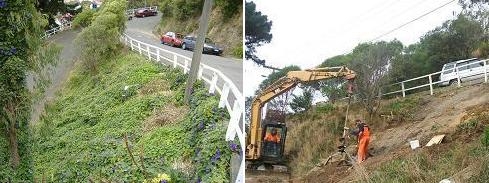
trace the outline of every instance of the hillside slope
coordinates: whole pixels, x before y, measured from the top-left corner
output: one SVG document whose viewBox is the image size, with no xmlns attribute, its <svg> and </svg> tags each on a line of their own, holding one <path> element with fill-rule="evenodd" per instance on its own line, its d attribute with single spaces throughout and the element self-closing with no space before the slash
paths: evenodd
<svg viewBox="0 0 489 183">
<path fill-rule="evenodd" d="M 350 105 L 349 119 L 366 119 L 373 132 L 369 148 L 372 155 L 365 163 L 350 168 L 346 166 L 337 166 L 335 162 L 331 164 L 324 165 L 326 159 L 335 152 L 339 137 L 341 137 L 346 106 L 343 102 L 319 105 L 303 114 L 292 115 L 287 117 L 288 132 L 285 153 L 288 157 L 291 174 L 290 178 L 282 177 L 262 176 L 255 179 L 250 179 L 251 182 L 438 182 L 443 179 L 450 178 L 459 182 L 484 182 L 489 175 L 489 157 L 487 156 L 488 134 L 487 126 L 489 122 L 489 85 L 481 84 L 459 88 L 453 87 L 444 88 L 434 96 L 424 93 L 413 94 L 405 98 L 396 98 L 383 101 L 381 107 L 379 115 L 368 120 L 366 111 L 357 104 Z M 446 134 L 443 144 L 412 150 L 409 146 L 409 140 L 419 140 L 422 147 L 434 136 L 440 134 Z M 356 141 L 352 138 L 348 143 L 347 151 L 351 154 L 356 154 L 355 149 Z"/>
<path fill-rule="evenodd" d="M 182 106 L 183 92 L 186 76 L 179 71 L 157 65 L 134 53 L 123 53 L 106 62 L 101 63 L 99 72 L 92 77 L 80 63 L 71 74 L 67 82 L 46 109 L 39 122 L 33 126 L 33 159 L 35 179 L 50 182 L 140 182 L 165 174 L 174 182 L 190 182 L 198 179 L 212 182 L 229 180 L 229 161 L 231 153 L 228 143 L 222 140 L 226 129 L 225 123 L 227 116 L 224 110 L 217 108 L 218 96 L 207 95 L 207 91 L 199 81 L 195 87 L 190 106 Z M 208 142 L 214 144 L 209 147 Z"/>
<path fill-rule="evenodd" d="M 462 182 L 478 182 L 473 178 L 482 173 L 487 174 L 487 168 L 480 170 L 481 166 L 488 165 L 486 161 L 479 161 L 487 152 L 480 142 L 482 132 L 489 123 L 489 86 L 484 85 L 469 86 L 458 89 L 453 88 L 435 96 L 415 95 L 405 99 L 394 99 L 385 103 L 384 112 L 396 111 L 394 105 L 412 103 L 404 106 L 404 111 L 400 111 L 391 119 L 378 118 L 370 123 L 374 132 L 371 141 L 370 149 L 373 156 L 360 166 L 356 166 L 352 169 L 338 169 L 331 165 L 315 169 L 306 173 L 296 176 L 296 180 L 311 182 L 319 181 L 340 182 L 346 181 L 375 182 L 436 182 L 446 178 L 452 177 Z M 432 147 L 427 147 L 413 151 L 407 143 L 411 140 L 419 140 L 423 147 L 433 136 L 444 133 L 446 137 L 443 144 Z M 468 167 L 473 169 L 464 177 L 459 177 L 459 173 Z M 350 117 L 356 118 L 361 117 L 358 113 L 354 112 Z M 488 156 L 484 159 L 489 160 Z"/>
</svg>

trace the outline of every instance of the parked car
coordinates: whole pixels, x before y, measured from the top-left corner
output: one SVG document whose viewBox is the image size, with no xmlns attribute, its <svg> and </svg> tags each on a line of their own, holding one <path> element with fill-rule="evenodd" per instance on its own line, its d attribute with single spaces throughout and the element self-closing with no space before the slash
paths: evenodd
<svg viewBox="0 0 489 183">
<path fill-rule="evenodd" d="M 181 47 L 182 45 L 182 39 L 183 35 L 179 33 L 171 32 L 167 32 L 165 35 L 161 36 L 160 40 L 162 44 L 167 44 L 171 46 L 177 47 Z"/>
<path fill-rule="evenodd" d="M 477 58 L 473 58 L 467 59 L 448 63 L 443 65 L 442 71 L 440 75 L 440 81 L 443 81 L 438 85 L 445 86 L 455 84 L 458 82 L 458 78 L 460 77 L 460 81 L 463 82 L 483 78 L 485 77 L 484 73 L 487 69 L 489 72 L 489 65 L 487 65 L 487 60 L 484 61 Z M 484 67 L 484 62 L 486 62 L 486 67 Z"/>
<path fill-rule="evenodd" d="M 134 14 L 135 17 L 140 17 L 155 16 L 157 15 L 157 11 L 156 10 L 146 9 L 140 9 L 134 12 Z"/>
<path fill-rule="evenodd" d="M 206 37 L 203 50 L 203 53 L 218 55 L 221 55 L 223 52 L 223 48 L 219 46 L 212 42 L 212 40 Z M 182 49 L 187 50 L 194 50 L 195 45 L 196 41 L 196 37 L 192 36 L 187 36 L 183 39 L 182 48 Z"/>
</svg>

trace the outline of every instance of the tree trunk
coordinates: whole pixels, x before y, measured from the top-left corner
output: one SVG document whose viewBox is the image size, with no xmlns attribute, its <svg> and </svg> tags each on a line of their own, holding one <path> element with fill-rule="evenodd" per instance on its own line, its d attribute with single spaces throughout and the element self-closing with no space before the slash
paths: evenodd
<svg viewBox="0 0 489 183">
<path fill-rule="evenodd" d="M 20 157 L 18 151 L 18 143 L 17 138 L 16 129 L 14 124 L 10 125 L 9 126 L 7 132 L 9 144 L 10 158 L 11 165 L 12 165 L 14 169 L 17 168 L 20 162 Z"/>
</svg>

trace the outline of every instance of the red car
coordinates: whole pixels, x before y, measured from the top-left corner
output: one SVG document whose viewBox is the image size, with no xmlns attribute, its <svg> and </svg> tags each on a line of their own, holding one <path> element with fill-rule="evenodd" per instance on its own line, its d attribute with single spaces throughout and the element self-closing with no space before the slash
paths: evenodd
<svg viewBox="0 0 489 183">
<path fill-rule="evenodd" d="M 175 47 L 181 47 L 182 45 L 182 41 L 183 35 L 178 33 L 171 32 L 167 32 L 165 35 L 161 36 L 160 40 L 162 44 L 166 44 Z"/>
<path fill-rule="evenodd" d="M 136 17 L 140 17 L 155 16 L 157 15 L 157 11 L 148 9 L 139 9 L 141 10 L 136 10 L 138 11 L 134 12 L 134 16 Z"/>
</svg>

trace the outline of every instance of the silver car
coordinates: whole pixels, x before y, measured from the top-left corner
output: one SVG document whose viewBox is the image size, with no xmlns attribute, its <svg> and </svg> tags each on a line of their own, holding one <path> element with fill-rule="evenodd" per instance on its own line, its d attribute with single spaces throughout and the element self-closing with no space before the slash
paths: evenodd
<svg viewBox="0 0 489 183">
<path fill-rule="evenodd" d="M 469 81 L 477 79 L 484 78 L 485 76 L 485 72 L 489 71 L 489 65 L 487 65 L 487 60 L 481 60 L 477 58 L 470 58 L 472 59 L 461 60 L 444 64 L 440 77 L 440 81 L 439 86 L 445 86 L 457 83 L 459 76 L 461 82 Z"/>
</svg>

